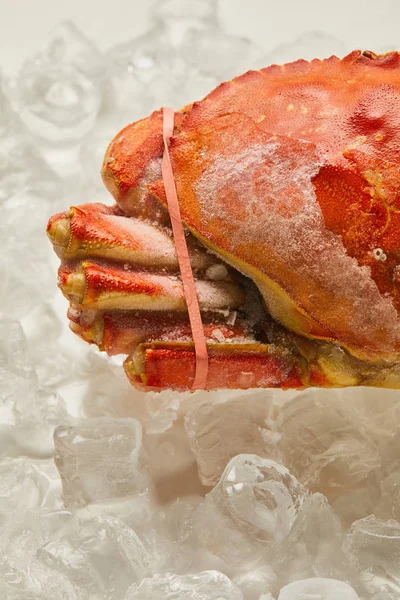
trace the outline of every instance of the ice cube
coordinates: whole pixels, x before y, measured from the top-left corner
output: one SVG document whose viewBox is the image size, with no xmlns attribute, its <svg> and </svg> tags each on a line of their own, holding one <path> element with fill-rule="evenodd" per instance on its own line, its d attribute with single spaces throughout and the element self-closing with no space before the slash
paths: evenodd
<svg viewBox="0 0 400 600">
<path fill-rule="evenodd" d="M 273 461 L 253 455 L 239 455 L 229 462 L 217 486 L 207 495 L 206 500 L 199 511 L 198 520 L 196 524 L 198 535 L 211 552 L 221 557 L 231 564 L 237 564 L 250 559 L 255 562 L 262 556 L 271 553 L 273 547 L 280 543 L 289 534 L 299 509 L 307 496 L 307 492 L 285 467 Z"/>
<path fill-rule="evenodd" d="M 379 466 L 379 453 L 374 441 L 369 434 L 368 424 L 360 416 L 347 399 L 341 397 L 339 393 L 333 390 L 310 390 L 303 393 L 290 403 L 283 407 L 280 419 L 282 434 L 280 441 L 280 448 L 283 453 L 283 462 L 303 484 L 315 491 L 321 492 L 330 499 L 349 491 L 366 485 L 367 477 L 372 470 Z"/>
<path fill-rule="evenodd" d="M 37 59 L 43 62 L 50 63 L 55 61 L 60 63 L 73 65 L 88 76 L 94 81 L 99 81 L 104 80 L 107 75 L 104 69 L 104 65 L 103 56 L 93 42 L 86 38 L 72 21 L 64 21 L 53 28 L 46 43 L 43 47 Z"/>
<path fill-rule="evenodd" d="M 14 587 L 0 582 L 0 597 L 6 600 L 82 600 L 82 597 L 78 597 L 72 585 L 66 580 L 60 577 L 55 576 L 47 571 L 46 573 L 35 573 L 35 592 L 26 588 Z"/>
<path fill-rule="evenodd" d="M 384 575 L 377 574 L 373 571 L 364 571 L 358 574 L 359 578 L 359 588 L 358 593 L 363 598 L 365 597 L 372 600 L 397 600 L 400 596 L 400 582 Z"/>
<path fill-rule="evenodd" d="M 76 143 L 94 127 L 103 99 L 99 81 L 104 75 L 104 66 L 101 62 L 101 56 L 92 43 L 85 39 L 72 23 L 65 23 L 54 30 L 46 48 L 25 63 L 14 85 L 14 102 L 19 112 L 22 121 L 31 134 L 38 138 L 54 144 Z"/>
<path fill-rule="evenodd" d="M 56 314 L 52 304 L 44 302 L 38 305 L 29 313 L 21 321 L 27 340 L 28 353 L 33 364 L 41 387 L 56 388 L 61 385 L 70 383 L 79 379 L 81 364 L 79 354 L 76 349 L 75 339 L 71 340 L 69 332 L 67 334 L 69 343 L 65 343 L 64 339 L 60 339 L 63 330 L 61 320 L 62 313 Z M 64 312 L 64 305 L 60 306 Z"/>
<path fill-rule="evenodd" d="M 254 59 L 260 55 L 260 51 L 250 40 L 227 34 L 221 27 L 218 20 L 217 4 L 216 0 L 184 2 L 180 0 L 170 0 L 166 2 L 159 2 L 155 7 L 153 14 L 157 20 L 169 34 L 169 38 L 178 46 L 187 66 L 194 69 L 194 77 L 199 72 L 214 77 L 218 80 L 227 80 L 254 66 Z M 205 93 L 212 92 L 211 86 Z M 203 96 L 199 94 L 198 99 Z"/>
<path fill-rule="evenodd" d="M 182 397 L 170 391 L 166 391 L 158 393 L 145 393 L 141 398 L 146 408 L 146 412 L 142 417 L 142 421 L 148 434 L 160 434 L 166 431 L 171 427 L 178 417 L 178 412 L 182 403 L 188 396 L 182 395 Z"/>
<path fill-rule="evenodd" d="M 129 118 L 129 121 L 145 117 L 151 111 L 159 108 L 160 104 L 176 108 L 201 98 L 214 88 L 218 82 L 216 78 L 188 65 L 185 61 L 185 57 L 173 33 L 167 28 L 163 26 L 158 26 L 141 37 L 116 46 L 109 51 L 108 59 L 111 65 L 113 86 L 116 91 L 117 105 L 120 114 L 119 118 L 121 128 Z"/>
<path fill-rule="evenodd" d="M 53 507 L 58 506 L 61 489 L 57 472 L 52 461 L 47 464 L 43 461 L 41 462 L 23 458 L 5 458 L 0 463 L 0 506 L 12 510 L 20 507 L 21 509 L 40 506 Z"/>
<path fill-rule="evenodd" d="M 0 366 L 0 424 L 3 426 L 10 426 L 15 425 L 16 421 L 15 406 L 15 399 L 19 397 L 31 397 L 31 383 L 27 380 L 17 375 L 4 367 Z"/>
<path fill-rule="evenodd" d="M 150 392 L 140 393 L 131 386 L 117 361 L 101 355 L 94 351 L 88 353 L 85 357 L 85 363 L 77 367 L 82 371 L 79 376 L 88 380 L 88 387 L 84 399 L 84 406 L 85 414 L 90 417 L 99 417 L 103 416 L 136 418 L 140 421 L 148 434 L 161 433 L 169 429 L 177 417 L 181 401 L 180 396 L 170 391 L 155 393 Z M 182 398 L 186 398 L 190 396 L 181 394 Z"/>
<path fill-rule="evenodd" d="M 20 113 L 23 123 L 34 136 L 55 143 L 77 142 L 93 128 L 100 108 L 101 100 L 99 93 L 92 81 L 72 66 L 56 64 L 36 67 L 32 65 L 26 66 L 21 73 L 18 86 Z"/>
<path fill-rule="evenodd" d="M 382 573 L 400 583 L 400 523 L 394 520 L 382 521 L 372 515 L 354 522 L 345 538 L 344 549 L 349 560 L 355 567 L 369 571 L 378 574 Z"/>
<path fill-rule="evenodd" d="M 149 574 L 151 557 L 134 531 L 117 518 L 105 516 L 86 520 L 81 520 L 62 536 L 45 544 L 38 550 L 37 555 L 41 562 L 69 579 L 82 594 L 86 594 L 90 597 L 98 597 L 110 599 L 123 597 L 130 584 L 134 581 L 139 581 Z"/>
<path fill-rule="evenodd" d="M 91 350 L 85 354 L 84 358 L 79 367 L 79 377 L 88 381 L 88 387 L 83 400 L 85 415 L 92 418 L 101 417 L 136 417 L 140 413 L 141 405 L 140 401 L 136 403 L 136 393 L 125 377 L 120 366 L 116 365 L 113 361 Z"/>
<path fill-rule="evenodd" d="M 217 571 L 206 571 L 195 574 L 181 575 L 170 573 L 159 574 L 155 575 L 151 578 L 145 578 L 139 585 L 133 584 L 129 589 L 124 600 L 176 600 L 180 599 L 195 600 L 242 600 L 243 596 L 239 588 L 229 580 L 227 576 Z"/>
<path fill-rule="evenodd" d="M 37 550 L 50 539 L 56 540 L 61 536 L 72 520 L 72 515 L 66 510 L 54 510 L 42 508 L 32 508 L 25 511 L 20 507 L 15 510 L 6 510 L 5 514 L 0 514 L 0 518 L 2 522 L 2 534 L 0 538 L 0 580 L 10 585 L 31 590 L 37 589 L 31 569 Z"/>
<path fill-rule="evenodd" d="M 275 600 L 270 593 L 266 593 L 267 590 L 272 589 L 276 589 L 276 575 L 273 569 L 270 565 L 263 565 L 255 569 L 239 569 L 239 573 L 235 574 L 232 581 L 239 586 L 246 600 Z"/>
<path fill-rule="evenodd" d="M 195 406 L 187 415 L 185 421 L 185 427 L 189 437 L 192 451 L 195 455 L 199 470 L 199 477 L 204 485 L 215 485 L 218 481 L 229 460 L 240 453 L 255 454 L 261 457 L 278 458 L 277 444 L 280 434 L 274 430 L 273 411 L 273 395 L 267 391 L 261 394 L 248 395 L 223 402 L 219 399 Z"/>
<path fill-rule="evenodd" d="M 143 534 L 148 545 L 151 545 L 154 559 L 153 572 L 160 573 L 167 571 L 178 573 L 185 573 L 193 571 L 220 568 L 220 561 L 206 551 L 199 541 L 194 526 L 197 511 L 204 499 L 199 496 L 190 496 L 186 498 L 180 498 L 158 513 L 156 518 L 152 518 L 150 527 L 143 528 Z"/>
<path fill-rule="evenodd" d="M 353 588 L 347 583 L 335 579 L 318 578 L 305 579 L 300 581 L 296 581 L 282 588 L 277 600 L 297 600 L 302 597 L 306 600 L 359 600 L 359 597 Z"/>
<path fill-rule="evenodd" d="M 391 403 L 392 397 L 384 397 L 384 402 L 387 407 L 386 410 L 375 416 L 375 420 L 378 430 L 379 436 L 377 440 L 380 447 L 380 465 L 369 475 L 369 494 L 374 507 L 369 513 L 374 513 L 377 517 L 384 520 L 393 518 L 400 522 L 400 501 L 398 492 L 400 483 L 400 435 L 397 424 L 400 413 L 400 403 L 395 390 L 392 395 L 396 398 Z"/>
<path fill-rule="evenodd" d="M 216 14 L 216 4 L 212 2 L 182 2 L 178 0 L 173 0 L 166 3 L 158 3 L 153 13 L 155 23 L 153 29 L 140 37 L 111 49 L 108 55 L 121 116 L 132 119 L 141 117 L 162 105 L 169 105 L 176 108 L 202 98 L 214 89 L 221 79 L 229 79 L 252 65 L 253 57 L 260 54 L 253 44 L 248 40 L 226 34 L 218 25 Z"/>
<path fill-rule="evenodd" d="M 371 598 L 371 600 L 398 600 L 400 592 L 400 587 L 395 586 L 391 585 L 390 588 L 380 582 L 379 581 L 380 587 L 376 592 Z"/>
<path fill-rule="evenodd" d="M 2 598 L 6 598 L 8 600 L 41 600 L 41 596 L 40 593 L 31 592 L 26 590 L 27 589 L 15 588 L 11 587 L 5 583 L 0 583 L 0 593 Z"/>
<path fill-rule="evenodd" d="M 17 321 L 1 317 L 0 318 L 0 366 L 10 371 L 21 378 L 28 379 L 35 381 L 34 368 L 29 355 L 25 336 L 21 324 Z"/>
<path fill-rule="evenodd" d="M 38 290 L 34 289 L 33 285 L 22 276 L 17 270 L 11 261 L 9 256 L 5 257 L 0 250 L 0 277 L 2 284 L 0 291 L 0 304 L 2 308 L 2 312 L 10 318 L 15 319 L 21 318 L 31 311 L 41 300 Z"/>
<path fill-rule="evenodd" d="M 107 204 L 112 200 L 105 192 L 104 185 L 100 175 L 106 149 L 118 130 L 118 124 L 112 121 L 109 126 L 108 124 L 102 126 L 96 127 L 83 139 L 80 151 L 80 160 L 82 171 L 84 174 L 83 186 L 89 188 L 91 197 L 95 193 L 99 194 L 99 201 Z"/>
<path fill-rule="evenodd" d="M 7 194 L 7 186 L 11 184 L 13 191 L 2 201 L 2 213 L 3 217 L 0 224 L 0 233 L 4 242 L 0 250 L 0 269 L 2 280 L 0 299 L 3 311 L 9 318 L 22 318 L 35 307 L 41 300 L 47 300 L 55 294 L 56 289 L 56 282 L 51 264 L 48 241 L 43 233 L 48 218 L 54 209 L 54 204 L 43 181 L 53 184 L 46 178 L 46 174 L 39 168 L 36 176 L 43 177 L 41 187 L 35 188 L 36 182 L 31 178 L 27 166 L 22 182 L 14 169 L 7 172 L 15 175 L 16 181 L 6 179 L 3 191 Z M 21 159 L 23 165 L 29 159 L 23 155 Z"/>
<path fill-rule="evenodd" d="M 52 436 L 54 427 L 67 422 L 67 414 L 61 397 L 52 390 L 38 387 L 38 383 L 33 364 L 30 357 L 22 329 L 19 323 L 1 318 L 0 323 L 1 340 L 0 345 L 0 424 L 9 427 L 8 434 L 14 454 L 26 454 L 37 457 L 51 456 L 53 452 Z"/>
<path fill-rule="evenodd" d="M 49 195 L 56 192 L 57 180 L 56 175 L 46 163 L 32 142 L 23 132 L 17 131 L 3 137 L 0 149 L 0 180 L 1 184 L 0 195 L 1 202 L 13 198 L 11 206 L 4 205 L 5 215 L 16 205 L 19 193 L 28 189 L 45 195 L 48 191 Z M 19 217 L 22 224 L 28 210 L 34 220 L 37 207 L 41 215 L 41 207 L 38 203 L 33 212 L 29 206 L 15 208 L 20 212 L 15 216 Z M 4 215 L 0 226 L 8 224 Z"/>
<path fill-rule="evenodd" d="M 219 80 L 229 80 L 255 67 L 260 58 L 261 52 L 258 47 L 248 39 L 229 35 L 216 27 L 205 30 L 193 29 L 187 31 L 182 44 L 182 51 L 189 65 L 196 68 L 201 72 L 214 77 Z M 218 56 L 218 61 L 214 61 L 216 56 Z M 212 91 L 211 87 L 208 92 Z"/>
<path fill-rule="evenodd" d="M 62 333 L 61 313 L 56 315 L 53 306 L 46 302 L 38 304 L 38 305 L 22 319 L 21 323 L 27 339 L 27 347 L 30 358 L 33 363 L 40 385 L 46 387 L 56 387 L 76 377 L 77 368 L 75 364 L 78 359 L 74 349 L 70 349 L 71 344 L 65 345 L 61 340 L 57 343 Z"/>
<path fill-rule="evenodd" d="M 4 77 L 0 70 L 0 131 L 2 142 L 11 137 L 21 130 L 21 124 L 18 119 L 17 114 L 13 111 L 10 100 L 10 92 L 8 82 Z M 2 196 L 1 191 L 0 193 L 0 199 Z M 0 158 L 0 164 L 2 162 Z"/>
<path fill-rule="evenodd" d="M 67 424 L 69 420 L 64 401 L 61 396 L 51 389 L 41 388 L 26 397 L 19 398 L 15 403 L 14 409 L 16 417 L 16 426 L 14 430 L 14 438 L 18 451 L 23 454 L 38 458 L 45 458 L 53 456 L 54 449 L 53 442 L 53 433 L 55 428 L 63 424 Z"/>
<path fill-rule="evenodd" d="M 30 565 L 30 577 L 32 585 L 41 592 L 38 600 L 83 600 L 86 596 L 86 591 L 83 596 L 77 588 L 63 575 L 48 568 L 35 558 Z"/>
<path fill-rule="evenodd" d="M 273 560 L 273 567 L 280 576 L 282 581 L 286 582 L 307 577 L 335 577 L 342 576 L 345 570 L 346 560 L 342 550 L 342 532 L 339 519 L 333 513 L 325 497 L 318 493 L 307 497 L 299 510 L 291 530 L 287 537 L 282 543 Z"/>
<path fill-rule="evenodd" d="M 186 498 L 180 498 L 167 507 L 159 516 L 159 528 L 166 533 L 168 538 L 175 542 L 184 542 L 192 536 L 193 528 L 193 522 L 197 511 L 203 500 L 201 497 L 197 496 Z"/>
<path fill-rule="evenodd" d="M 12 456 L 18 456 L 23 455 L 35 458 L 47 458 L 53 455 L 53 432 L 55 427 L 69 421 L 63 399 L 55 392 L 44 388 L 36 389 L 29 380 L 24 380 L 0 368 L 0 380 L 2 384 L 0 400 L 0 424 L 2 428 L 0 450 L 0 454 L 8 453 Z"/>
<path fill-rule="evenodd" d="M 67 427 L 60 427 L 56 429 L 54 436 L 56 454 L 55 461 L 63 482 L 63 498 L 66 506 L 83 506 L 88 503 L 99 502 L 112 498 L 118 498 L 141 492 L 147 487 L 148 477 L 144 466 L 145 455 L 142 445 L 142 431 L 141 424 L 133 419 L 96 418 L 83 421 L 79 424 Z"/>
</svg>

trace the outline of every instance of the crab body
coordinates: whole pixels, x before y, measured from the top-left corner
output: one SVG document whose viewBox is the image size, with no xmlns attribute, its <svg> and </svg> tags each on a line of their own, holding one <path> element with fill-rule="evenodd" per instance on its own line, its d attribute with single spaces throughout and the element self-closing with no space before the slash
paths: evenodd
<svg viewBox="0 0 400 600">
<path fill-rule="evenodd" d="M 400 54 L 395 52 L 380 56 L 356 51 L 341 60 L 335 57 L 252 71 L 219 86 L 204 99 L 177 112 L 170 154 L 207 341 L 210 364 L 207 388 L 292 387 L 366 385 L 400 387 L 400 294 Z M 59 274 L 60 287 L 71 303 L 69 314 L 73 331 L 111 354 L 126 353 L 125 371 L 135 385 L 149 389 L 190 389 L 195 369 L 194 351 L 161 173 L 161 159 L 163 154 L 162 111 L 124 128 L 111 143 L 104 158 L 103 179 L 118 204 L 112 208 L 94 204 L 77 207 L 50 219 L 48 233 L 62 261 Z"/>
</svg>

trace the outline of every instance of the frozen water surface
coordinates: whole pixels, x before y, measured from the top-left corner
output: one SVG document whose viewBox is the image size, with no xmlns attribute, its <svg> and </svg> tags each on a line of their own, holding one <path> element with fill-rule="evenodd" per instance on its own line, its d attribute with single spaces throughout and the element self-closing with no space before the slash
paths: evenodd
<svg viewBox="0 0 400 600">
<path fill-rule="evenodd" d="M 153 6 L 148 30 L 138 37 L 101 52 L 72 22 L 60 24 L 12 78 L 0 77 L 0 458 L 0 597 L 5 600 L 293 600 L 398 600 L 400 596 L 400 439 L 399 435 L 400 401 L 398 392 L 371 389 L 313 390 L 301 393 L 272 391 L 179 394 L 143 394 L 132 389 L 123 373 L 119 358 L 108 359 L 71 336 L 64 318 L 66 303 L 56 291 L 57 261 L 44 234 L 48 216 L 71 205 L 92 201 L 111 202 L 99 175 L 104 150 L 119 128 L 167 103 L 176 108 L 201 98 L 222 81 L 249 69 L 290 60 L 344 54 L 349 48 L 333 36 L 312 30 L 264 55 L 250 40 L 234 37 L 220 25 L 218 0 L 158 0 Z M 321 263 L 321 277 L 349 281 L 349 289 L 362 288 L 363 278 L 336 239 L 327 240 L 317 233 L 304 270 Z M 319 218 L 309 181 L 314 167 L 306 161 L 295 172 L 287 159 L 274 166 L 274 177 L 264 182 L 272 196 L 286 183 L 288 170 L 295 189 L 302 187 L 309 210 L 301 225 L 304 236 Z M 253 190 L 246 181 L 257 163 L 274 154 L 274 147 L 260 144 L 244 156 L 222 158 L 217 167 L 221 181 L 229 180 L 251 203 Z M 260 234 L 272 236 L 289 262 L 297 251 L 287 236 L 288 223 L 277 213 L 280 226 L 266 227 L 268 214 L 259 221 Z M 362 289 L 369 298 L 368 310 L 358 316 L 361 334 L 374 305 L 386 324 L 394 323 L 388 302 L 375 303 L 375 289 Z M 334 246 L 341 266 L 334 273 L 323 252 L 328 242 Z M 214 190 L 208 171 L 200 184 L 204 208 Z"/>
</svg>

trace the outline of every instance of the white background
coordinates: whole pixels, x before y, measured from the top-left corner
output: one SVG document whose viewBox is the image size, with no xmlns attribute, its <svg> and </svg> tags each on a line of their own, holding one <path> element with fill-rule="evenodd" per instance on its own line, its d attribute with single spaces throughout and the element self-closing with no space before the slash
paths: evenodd
<svg viewBox="0 0 400 600">
<path fill-rule="evenodd" d="M 291 42 L 303 33 L 318 30 L 337 38 L 344 44 L 347 51 L 357 48 L 375 50 L 400 49 L 400 0 L 220 0 L 220 15 L 227 31 L 251 38 L 267 52 L 280 44 Z M 146 0 L 0 0 L 0 67 L 6 74 L 15 73 L 24 59 L 36 51 L 45 41 L 50 29 L 64 19 L 72 19 L 84 33 L 102 49 L 132 38 L 146 29 L 153 1 Z"/>
</svg>

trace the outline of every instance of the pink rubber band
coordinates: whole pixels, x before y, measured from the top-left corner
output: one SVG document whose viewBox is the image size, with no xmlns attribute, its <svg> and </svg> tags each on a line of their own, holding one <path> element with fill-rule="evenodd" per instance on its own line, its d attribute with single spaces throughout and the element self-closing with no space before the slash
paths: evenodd
<svg viewBox="0 0 400 600">
<path fill-rule="evenodd" d="M 204 389 L 206 384 L 208 372 L 208 355 L 202 320 L 191 266 L 180 210 L 173 171 L 169 153 L 169 142 L 174 130 L 174 110 L 164 106 L 163 111 L 163 129 L 164 151 L 161 167 L 168 207 L 171 220 L 175 244 L 189 316 L 190 324 L 194 343 L 196 363 L 195 376 L 192 389 Z"/>
</svg>

